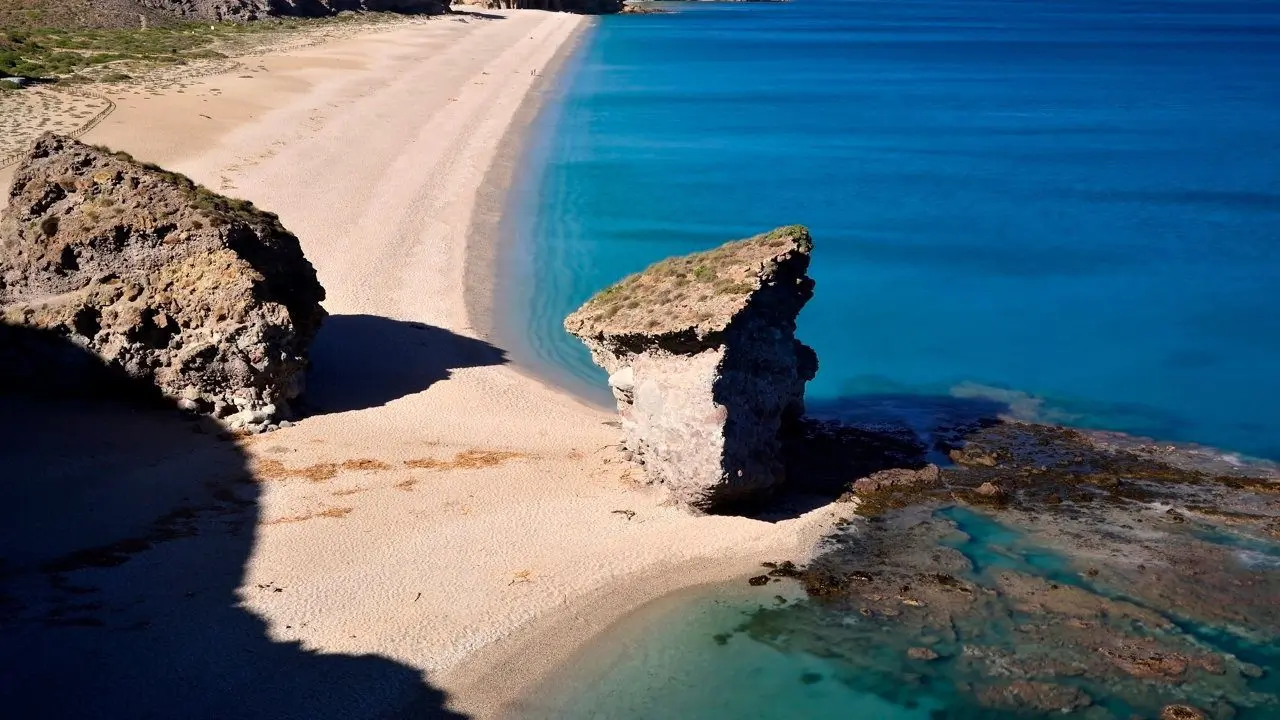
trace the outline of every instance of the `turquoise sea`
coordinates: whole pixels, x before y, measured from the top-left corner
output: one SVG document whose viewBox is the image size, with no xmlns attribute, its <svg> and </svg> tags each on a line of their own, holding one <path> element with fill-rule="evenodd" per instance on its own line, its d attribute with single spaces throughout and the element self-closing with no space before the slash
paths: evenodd
<svg viewBox="0 0 1280 720">
<path fill-rule="evenodd" d="M 939 398 L 990 398 L 1024 417 L 1210 445 L 1253 456 L 1280 460 L 1280 22 L 1280 3 L 1273 0 L 797 0 L 783 4 L 670 4 L 672 15 L 602 17 L 568 66 L 536 129 L 505 229 L 518 251 L 507 268 L 507 337 L 515 355 L 573 389 L 605 399 L 602 376 L 559 324 L 563 317 L 597 289 L 662 257 L 710 247 L 783 224 L 807 223 L 816 238 L 816 296 L 800 319 L 800 337 L 817 350 L 822 367 L 807 396 L 818 413 L 908 413 Z"/>
<path fill-rule="evenodd" d="M 504 340 L 515 357 L 577 392 L 608 402 L 602 375 L 560 326 L 562 318 L 598 289 L 653 262 L 789 223 L 806 223 L 815 235 L 816 296 L 801 316 L 799 335 L 818 352 L 821 368 L 806 397 L 812 413 L 933 424 L 935 415 L 974 405 L 1028 418 L 1205 445 L 1280 461 L 1280 3 L 1275 0 L 797 0 L 783 4 L 671 3 L 669 15 L 601 18 L 565 69 L 537 123 L 504 225 L 515 252 L 507 262 Z M 520 718 L 992 718 L 957 695 L 960 665 L 903 666 L 905 636 L 881 635 L 860 616 L 811 605 L 786 582 L 749 595 L 740 584 L 669 597 L 616 626 L 527 701 Z M 962 524 L 972 543 L 959 547 L 975 568 L 1002 567 L 1023 539 L 972 517 Z M 1280 658 L 1274 650 L 1201 633 L 1199 641 L 1268 669 L 1251 691 L 1275 693 Z M 1021 572 L 1063 583 L 1063 560 L 1032 548 L 1014 556 Z M 1158 704 L 1138 708 L 1096 694 L 1090 717 L 1150 716 Z M 1239 718 L 1271 718 L 1274 707 L 1242 709 Z M 996 622 L 987 642 L 1012 642 Z"/>
</svg>

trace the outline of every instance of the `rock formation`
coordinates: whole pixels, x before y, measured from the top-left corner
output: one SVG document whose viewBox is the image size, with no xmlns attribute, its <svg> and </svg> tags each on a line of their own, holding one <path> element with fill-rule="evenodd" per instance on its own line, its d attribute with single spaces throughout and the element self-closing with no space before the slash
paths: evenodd
<svg viewBox="0 0 1280 720">
<path fill-rule="evenodd" d="M 144 7 L 159 10 L 185 18 L 218 21 L 227 20 L 238 21 L 257 20 L 272 16 L 291 16 L 314 17 L 333 15 L 343 11 L 384 11 L 429 14 L 442 14 L 449 10 L 449 0 L 138 0 Z"/>
<path fill-rule="evenodd" d="M 323 291 L 295 236 L 283 229 L 275 215 L 258 210 L 250 203 L 218 196 L 182 176 L 60 136 L 44 134 L 15 173 L 6 214 L 0 221 L 0 322 L 50 331 L 99 356 L 108 366 L 133 379 L 149 383 L 184 408 L 214 416 L 229 427 L 259 429 L 290 414 L 289 403 L 302 392 L 308 347 L 324 318 Z M 47 352 L 10 347 L 0 354 L 5 375 L 38 382 L 47 369 Z"/>
<path fill-rule="evenodd" d="M 490 9 L 531 9 L 557 11 L 586 14 L 611 14 L 623 12 L 624 6 L 624 0 L 457 0 L 458 4 L 465 4 Z"/>
<path fill-rule="evenodd" d="M 276 16 L 311 17 L 332 16 L 345 11 L 378 11 L 430 15 L 443 14 L 449 12 L 449 0 L 1 0 L 0 5 L 0 28 L 36 27 L 121 29 L 145 27 L 161 27 L 187 21 L 254 21 Z"/>
<path fill-rule="evenodd" d="M 666 485 L 678 500 L 705 511 L 751 500 L 785 480 L 785 470 L 781 455 L 781 433 L 802 415 L 804 386 L 817 370 L 814 352 L 794 338 L 796 316 L 812 295 L 813 281 L 806 275 L 812 242 L 805 227 L 790 226 L 702 253 L 663 261 L 601 292 L 565 320 L 565 328 L 588 346 L 595 362 L 610 373 L 609 384 L 618 403 L 627 450 L 644 466 L 649 481 Z"/>
</svg>

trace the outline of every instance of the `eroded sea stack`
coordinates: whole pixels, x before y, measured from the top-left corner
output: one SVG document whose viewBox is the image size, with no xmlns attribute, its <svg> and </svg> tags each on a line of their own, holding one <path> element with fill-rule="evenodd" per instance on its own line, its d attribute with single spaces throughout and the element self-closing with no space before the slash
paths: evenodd
<svg viewBox="0 0 1280 720">
<path fill-rule="evenodd" d="M 290 415 L 289 403 L 303 391 L 308 347 L 324 318 L 324 292 L 296 237 L 283 228 L 275 215 L 254 208 L 251 203 L 219 196 L 183 177 L 58 135 L 44 134 L 15 172 L 7 210 L 0 222 L 0 323 L 60 336 L 100 357 L 108 367 L 153 386 L 184 408 L 216 417 L 230 428 L 259 429 Z M 36 337 L 31 333 L 7 333 L 2 365 L 9 381 L 49 382 L 49 358 L 39 348 L 12 347 L 13 338 Z"/>
<path fill-rule="evenodd" d="M 701 253 L 663 261 L 599 293 L 566 319 L 565 328 L 588 346 L 596 363 L 610 373 L 609 384 L 617 401 L 627 450 L 643 465 L 649 481 L 666 485 L 677 500 L 702 510 L 715 510 L 749 501 L 785 481 L 780 435 L 803 414 L 804 385 L 818 370 L 814 351 L 795 339 L 796 317 L 813 293 L 813 280 L 806 275 L 813 241 L 805 227 L 789 226 Z"/>
</svg>

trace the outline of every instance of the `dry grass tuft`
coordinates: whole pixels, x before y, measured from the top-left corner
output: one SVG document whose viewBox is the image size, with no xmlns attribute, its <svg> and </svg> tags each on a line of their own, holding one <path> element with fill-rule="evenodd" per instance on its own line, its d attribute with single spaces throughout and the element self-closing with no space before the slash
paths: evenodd
<svg viewBox="0 0 1280 720">
<path fill-rule="evenodd" d="M 370 459 L 355 459 L 344 461 L 340 466 L 343 470 L 358 471 L 383 471 L 391 469 L 391 465 L 383 461 Z"/>
<path fill-rule="evenodd" d="M 336 476 L 338 471 L 337 465 L 333 463 L 321 463 L 300 468 L 289 468 L 279 461 L 272 459 L 262 459 L 254 463 L 254 475 L 260 479 L 267 480 L 279 480 L 295 478 L 304 479 L 316 482 L 328 480 Z"/>
<path fill-rule="evenodd" d="M 289 468 L 279 461 L 272 459 L 261 459 L 254 463 L 254 472 L 257 477 L 264 480 L 303 479 L 314 482 L 323 482 L 336 477 L 341 471 L 384 471 L 392 468 L 387 462 L 370 459 L 357 459 L 347 460 L 340 463 L 319 463 L 299 468 Z"/>
<path fill-rule="evenodd" d="M 408 468 L 434 470 L 448 470 L 461 469 L 465 470 L 489 468 L 502 464 L 510 460 L 527 458 L 528 454 L 508 451 L 486 450 L 471 449 L 458 453 L 450 460 L 427 458 L 408 460 L 404 463 Z"/>
<path fill-rule="evenodd" d="M 274 525 L 301 522 L 312 519 L 323 518 L 339 519 L 344 518 L 351 513 L 353 509 L 348 507 L 333 507 L 320 511 L 281 518 L 267 522 L 266 525 Z"/>
<path fill-rule="evenodd" d="M 812 251 L 812 240 L 808 230 L 801 225 L 790 225 L 743 240 L 731 242 L 711 250 L 663 260 L 601 291 L 566 319 L 566 328 L 575 335 L 654 334 L 677 332 L 696 326 L 704 331 L 723 328 L 763 284 L 773 282 L 782 261 L 797 254 L 806 255 Z"/>
</svg>

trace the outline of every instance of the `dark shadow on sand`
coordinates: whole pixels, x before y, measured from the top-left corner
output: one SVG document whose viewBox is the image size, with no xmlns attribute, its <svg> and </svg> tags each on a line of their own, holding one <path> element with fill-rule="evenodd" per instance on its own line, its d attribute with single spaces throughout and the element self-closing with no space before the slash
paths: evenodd
<svg viewBox="0 0 1280 720">
<path fill-rule="evenodd" d="M 781 489 L 751 505 L 729 509 L 731 513 L 773 522 L 795 518 L 837 500 L 850 489 L 851 482 L 878 471 L 896 468 L 919 469 L 931 462 L 946 466 L 948 452 L 963 445 L 964 435 L 995 424 L 1009 409 L 1008 404 L 990 399 L 896 393 L 881 393 L 807 402 L 807 415 L 783 442 L 788 481 Z"/>
<path fill-rule="evenodd" d="M 486 13 L 474 10 L 457 10 L 455 9 L 450 11 L 449 15 L 456 17 L 472 17 L 477 19 L 492 20 L 505 20 L 506 16 L 490 13 Z"/>
<path fill-rule="evenodd" d="M 258 488 L 237 445 L 158 400 L 154 394 L 106 371 L 93 357 L 54 335 L 0 325 L 0 483 L 4 499 L 0 533 L 0 707 L 7 718 L 110 719 L 304 720 L 400 717 L 462 719 L 444 708 L 445 694 L 428 684 L 418 670 L 377 655 L 319 654 L 299 642 L 273 640 L 264 621 L 241 606 L 242 598 L 268 604 L 302 590 L 267 577 L 239 590 L 261 517 Z M 306 639 L 305 628 L 272 628 L 272 635 Z M 361 633 L 358 617 L 351 617 L 348 632 Z M 106 387 L 117 392 L 85 394 Z"/>
<path fill-rule="evenodd" d="M 508 360 L 504 351 L 484 341 L 459 335 L 441 328 L 421 323 L 399 321 L 371 315 L 338 315 L 327 318 L 310 350 L 311 365 L 303 409 L 307 414 L 327 414 L 380 406 L 399 398 L 425 390 L 434 383 L 448 378 L 455 369 L 505 364 Z"/>
</svg>

